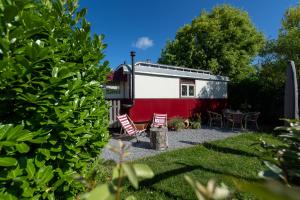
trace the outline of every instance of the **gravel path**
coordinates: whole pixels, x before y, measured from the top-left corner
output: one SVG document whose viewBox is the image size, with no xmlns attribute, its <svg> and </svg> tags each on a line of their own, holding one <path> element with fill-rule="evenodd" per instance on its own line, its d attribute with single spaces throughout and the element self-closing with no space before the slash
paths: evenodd
<svg viewBox="0 0 300 200">
<path fill-rule="evenodd" d="M 152 156 L 163 152 L 181 148 L 189 147 L 195 145 L 200 144 L 204 142 L 222 139 L 239 134 L 239 132 L 230 130 L 218 129 L 203 128 L 201 129 L 189 129 L 183 130 L 179 132 L 168 132 L 168 144 L 169 146 L 167 150 L 163 151 L 158 151 L 150 148 L 150 141 L 148 137 L 139 137 L 140 142 L 136 144 L 136 139 L 131 137 L 124 137 L 120 138 L 125 144 L 130 145 L 129 154 L 126 158 L 126 160 L 133 160 L 144 157 Z M 117 160 L 118 156 L 106 148 L 103 149 L 102 157 L 106 160 Z M 118 146 L 118 138 L 113 138 L 108 142 L 112 146 Z"/>
</svg>

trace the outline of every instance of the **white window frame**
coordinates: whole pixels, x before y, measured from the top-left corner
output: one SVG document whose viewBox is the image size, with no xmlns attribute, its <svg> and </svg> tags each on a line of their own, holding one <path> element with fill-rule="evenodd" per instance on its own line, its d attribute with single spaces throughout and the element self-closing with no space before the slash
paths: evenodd
<svg viewBox="0 0 300 200">
<path fill-rule="evenodd" d="M 180 94 L 181 98 L 190 98 L 195 97 L 196 89 L 195 84 L 191 84 L 183 83 L 181 84 L 180 85 Z M 187 95 L 183 95 L 182 92 L 182 86 L 187 86 Z M 189 92 L 189 88 L 192 87 L 194 88 L 194 95 L 190 95 Z"/>
</svg>

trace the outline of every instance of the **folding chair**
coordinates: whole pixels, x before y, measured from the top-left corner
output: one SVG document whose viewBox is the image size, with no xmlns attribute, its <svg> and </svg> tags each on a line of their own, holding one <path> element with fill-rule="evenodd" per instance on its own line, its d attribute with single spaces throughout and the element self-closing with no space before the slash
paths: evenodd
<svg viewBox="0 0 300 200">
<path fill-rule="evenodd" d="M 121 129 L 120 132 L 122 135 L 122 132 L 130 136 L 135 136 L 135 137 L 138 143 L 139 141 L 137 137 L 139 135 L 140 135 L 145 132 L 146 129 L 140 130 L 137 129 L 133 122 L 129 117 L 127 114 L 123 114 L 125 115 L 121 115 L 117 116 L 117 118 L 121 125 Z"/>
<path fill-rule="evenodd" d="M 160 114 L 154 113 L 153 118 L 152 124 L 151 127 L 167 127 L 167 114 Z"/>
</svg>

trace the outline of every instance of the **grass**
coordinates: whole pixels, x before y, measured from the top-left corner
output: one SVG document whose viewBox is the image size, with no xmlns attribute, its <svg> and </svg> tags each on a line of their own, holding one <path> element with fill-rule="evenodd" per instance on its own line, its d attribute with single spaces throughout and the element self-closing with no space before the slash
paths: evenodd
<svg viewBox="0 0 300 200">
<path fill-rule="evenodd" d="M 153 170 L 155 174 L 154 179 L 141 181 L 139 190 L 135 190 L 129 185 L 123 193 L 124 196 L 134 195 L 138 199 L 153 199 L 157 200 L 164 199 L 180 199 L 184 200 L 191 199 L 196 199 L 194 192 L 184 179 L 184 175 L 186 174 L 203 183 L 206 184 L 209 179 L 213 178 L 219 183 L 223 182 L 233 190 L 234 198 L 239 199 L 256 199 L 250 194 L 234 191 L 234 179 L 239 179 L 245 181 L 259 181 L 258 172 L 266 168 L 262 162 L 264 158 L 264 153 L 260 151 L 260 146 L 251 144 L 259 141 L 259 138 L 263 138 L 266 141 L 275 144 L 281 144 L 275 137 L 269 134 L 257 133 L 248 133 L 214 142 L 206 143 L 189 148 L 181 149 L 160 154 L 156 156 L 146 158 L 135 161 L 135 162 L 148 164 Z"/>
</svg>

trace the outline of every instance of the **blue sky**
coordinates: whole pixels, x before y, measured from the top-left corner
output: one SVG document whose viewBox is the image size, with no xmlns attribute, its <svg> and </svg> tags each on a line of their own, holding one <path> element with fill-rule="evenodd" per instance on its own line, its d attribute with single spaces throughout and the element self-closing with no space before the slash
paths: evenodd
<svg viewBox="0 0 300 200">
<path fill-rule="evenodd" d="M 143 61 L 149 58 L 152 62 L 156 62 L 164 45 L 168 39 L 173 39 L 178 29 L 191 21 L 200 14 L 201 10 L 205 10 L 210 11 L 214 6 L 226 3 L 238 8 L 242 9 L 248 12 L 252 21 L 257 28 L 265 34 L 266 38 L 276 38 L 281 21 L 285 11 L 289 7 L 297 5 L 299 1 L 295 0 L 79 0 L 80 6 L 88 9 L 87 18 L 92 26 L 92 33 L 101 34 L 105 35 L 105 42 L 108 46 L 105 51 L 106 57 L 105 59 L 109 61 L 112 68 L 114 68 L 125 61 L 130 62 L 129 52 L 133 50 L 137 52 L 136 60 Z"/>
</svg>

